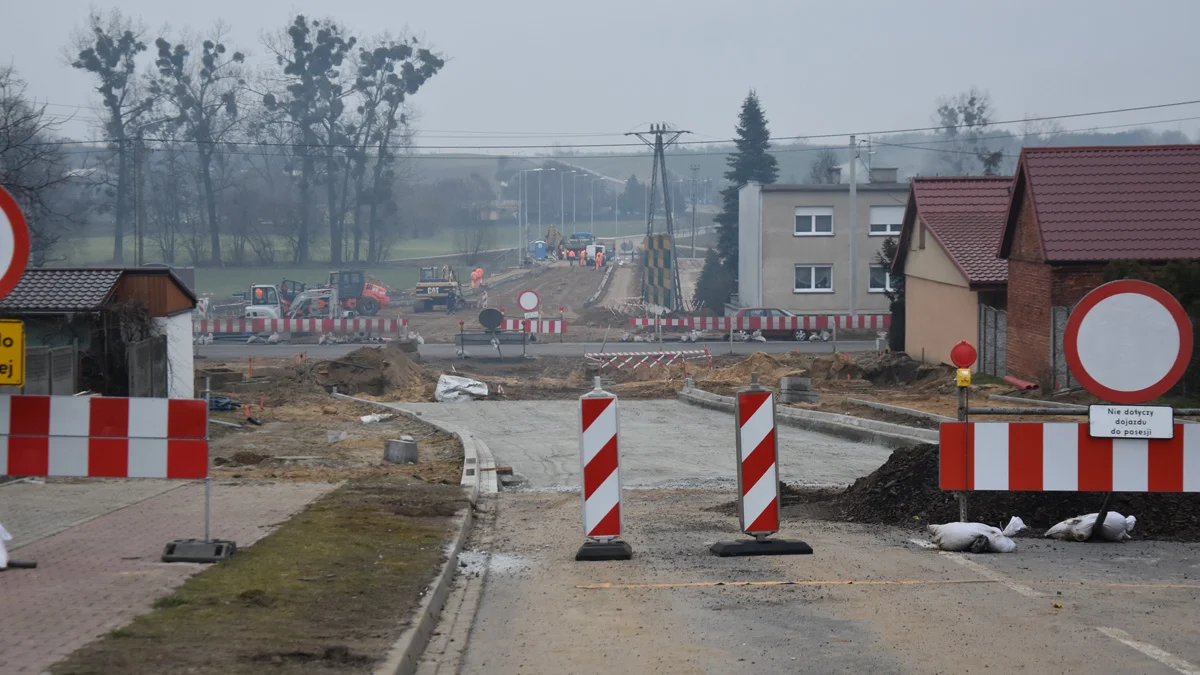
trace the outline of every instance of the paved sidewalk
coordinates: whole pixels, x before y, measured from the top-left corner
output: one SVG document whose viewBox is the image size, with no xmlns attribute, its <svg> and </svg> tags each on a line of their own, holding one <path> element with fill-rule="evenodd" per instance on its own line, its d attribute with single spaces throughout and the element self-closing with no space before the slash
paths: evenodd
<svg viewBox="0 0 1200 675">
<path fill-rule="evenodd" d="M 151 608 L 153 602 L 207 566 L 190 564 L 168 564 L 159 562 L 164 546 L 176 538 L 203 537 L 203 485 L 190 482 L 126 506 L 113 494 L 104 492 L 117 509 L 76 526 L 19 547 L 12 557 L 38 561 L 38 569 L 0 571 L 0 673 L 39 673 L 78 648 Z M 263 483 L 255 484 L 213 484 L 212 529 L 213 537 L 232 540 L 245 548 L 334 486 L 327 484 L 301 483 Z M 79 485 L 47 484 L 26 486 L 43 490 L 42 499 L 78 499 Z M 127 502 L 153 488 L 129 481 Z M 0 487 L 0 510 L 14 498 L 9 492 L 25 486 Z M 53 530 L 52 517 L 28 518 L 28 522 Z M 60 522 L 89 510 L 81 505 L 78 511 L 59 517 Z M 26 536 L 7 524 L 16 537 Z"/>
<path fill-rule="evenodd" d="M 8 547 L 10 551 L 110 512 L 184 486 L 184 482 L 152 479 L 132 480 L 115 479 L 59 480 L 52 479 L 48 482 L 40 480 L 19 482 L 0 486 L 0 523 L 15 537 Z"/>
</svg>

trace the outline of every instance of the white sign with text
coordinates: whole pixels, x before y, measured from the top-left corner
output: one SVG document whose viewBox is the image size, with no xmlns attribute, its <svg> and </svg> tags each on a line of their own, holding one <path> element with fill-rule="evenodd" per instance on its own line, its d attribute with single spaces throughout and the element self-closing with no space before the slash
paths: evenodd
<svg viewBox="0 0 1200 675">
<path fill-rule="evenodd" d="M 1168 406 L 1136 406 L 1105 404 L 1089 406 L 1089 433 L 1091 437 L 1108 438 L 1170 439 L 1174 437 L 1173 409 Z"/>
</svg>

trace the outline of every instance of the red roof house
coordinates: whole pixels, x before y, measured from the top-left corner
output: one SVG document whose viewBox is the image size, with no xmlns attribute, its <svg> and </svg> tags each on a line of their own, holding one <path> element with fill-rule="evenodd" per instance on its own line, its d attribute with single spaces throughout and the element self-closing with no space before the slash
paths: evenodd
<svg viewBox="0 0 1200 675">
<path fill-rule="evenodd" d="M 982 306 L 1003 310 L 1008 269 L 1005 262 L 996 256 L 1003 228 L 1012 177 L 913 177 L 892 273 L 905 277 L 905 351 L 914 358 L 936 363 L 949 361 L 950 348 L 964 339 L 984 351 L 980 335 Z M 994 349 L 976 364 L 977 369 L 995 357 Z"/>
<path fill-rule="evenodd" d="M 1062 354 L 1062 333 L 1071 308 L 1088 292 L 1103 282 L 1104 265 L 1113 260 L 1132 260 L 1152 263 L 1180 259 L 1200 259 L 1200 145 L 1024 148 L 1019 159 L 999 247 L 999 258 L 1007 260 L 1007 368 L 1010 375 L 1049 387 L 1064 387 L 1073 384 Z"/>
</svg>

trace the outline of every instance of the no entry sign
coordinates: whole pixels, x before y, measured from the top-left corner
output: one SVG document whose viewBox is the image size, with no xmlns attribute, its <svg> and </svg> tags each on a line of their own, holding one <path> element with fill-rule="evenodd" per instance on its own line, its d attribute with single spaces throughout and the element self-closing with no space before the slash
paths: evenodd
<svg viewBox="0 0 1200 675">
<path fill-rule="evenodd" d="M 1193 345 L 1193 333 L 1190 320 L 1180 303 L 1162 288 L 1143 281 L 1123 280 L 1105 284 L 1092 291 L 1079 302 L 1068 320 L 1064 337 L 1065 357 L 1072 373 L 1086 390 L 1104 400 L 1126 404 L 1139 404 L 1161 396 L 1177 383 L 1189 364 Z"/>
<path fill-rule="evenodd" d="M 27 266 L 30 249 L 30 242 L 27 224 L 21 210 L 12 196 L 0 187 L 0 298 L 6 297 L 18 283 Z"/>
<path fill-rule="evenodd" d="M 540 305 L 540 299 L 537 293 L 531 290 L 527 290 L 520 293 L 518 300 L 519 307 L 526 312 L 533 312 L 537 310 Z"/>
</svg>

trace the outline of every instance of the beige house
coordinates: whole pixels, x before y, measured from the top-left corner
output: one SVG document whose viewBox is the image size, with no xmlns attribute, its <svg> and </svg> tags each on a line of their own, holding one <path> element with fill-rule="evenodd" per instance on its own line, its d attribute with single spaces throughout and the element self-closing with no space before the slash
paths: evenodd
<svg viewBox="0 0 1200 675">
<path fill-rule="evenodd" d="M 1009 199 L 1010 177 L 914 177 L 912 183 L 893 272 L 905 276 L 905 350 L 912 358 L 933 363 L 949 363 L 950 349 L 961 340 L 980 348 L 980 306 L 1004 310 L 1008 265 L 997 256 Z M 982 361 L 977 361 L 972 370 L 978 370 Z"/>
<path fill-rule="evenodd" d="M 850 185 L 846 183 L 812 185 L 748 184 L 739 192 L 739 270 L 737 306 L 782 308 L 798 314 L 887 314 L 890 304 L 884 293 L 890 286 L 889 270 L 874 263 L 883 240 L 900 234 L 909 185 L 897 182 L 896 169 L 874 169 L 870 175 L 872 182 L 857 184 L 855 197 L 857 217 L 852 219 Z"/>
</svg>

